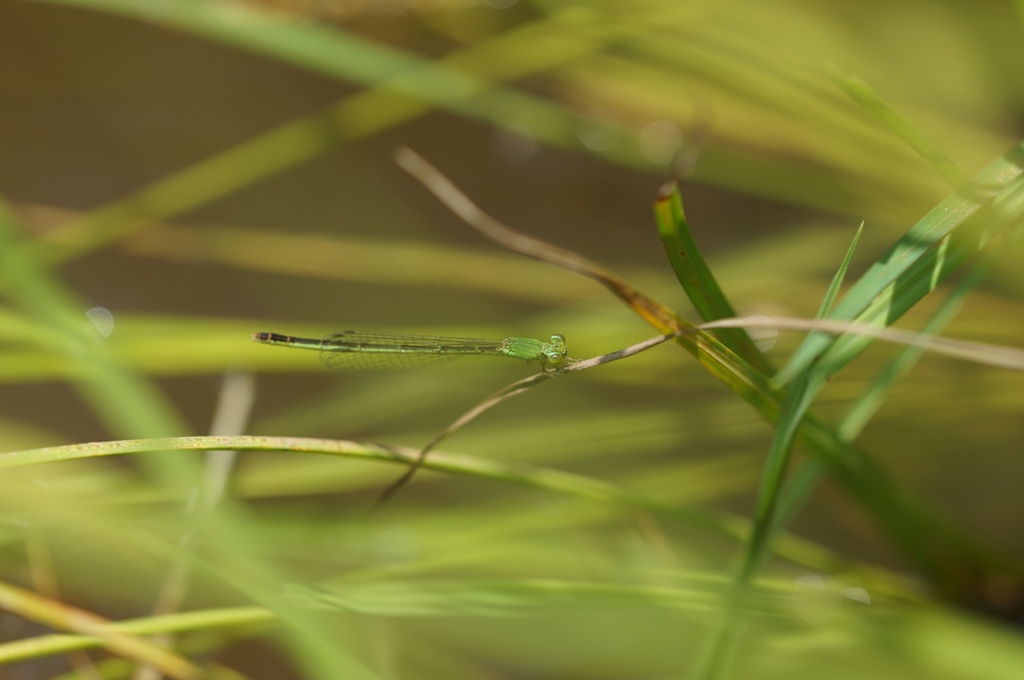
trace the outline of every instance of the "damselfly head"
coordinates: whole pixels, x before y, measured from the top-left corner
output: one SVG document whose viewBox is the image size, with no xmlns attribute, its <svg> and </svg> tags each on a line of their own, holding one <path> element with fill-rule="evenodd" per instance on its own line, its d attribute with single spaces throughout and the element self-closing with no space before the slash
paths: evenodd
<svg viewBox="0 0 1024 680">
<path fill-rule="evenodd" d="M 547 363 L 556 367 L 563 363 L 567 357 L 567 350 L 564 335 L 560 334 L 551 335 L 551 341 L 546 346 L 543 351 Z"/>
</svg>

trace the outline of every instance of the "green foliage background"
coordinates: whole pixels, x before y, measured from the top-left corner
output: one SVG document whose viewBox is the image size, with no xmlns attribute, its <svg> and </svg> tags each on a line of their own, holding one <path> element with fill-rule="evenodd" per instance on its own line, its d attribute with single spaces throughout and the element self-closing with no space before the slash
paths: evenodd
<svg viewBox="0 0 1024 680">
<path fill-rule="evenodd" d="M 776 380 L 733 357 L 697 360 L 673 345 L 548 383 L 491 411 L 444 443 L 415 481 L 369 519 L 365 509 L 403 469 L 401 456 L 427 443 L 468 407 L 531 369 L 481 358 L 417 373 L 369 377 L 327 375 L 314 354 L 251 344 L 252 332 L 269 330 L 316 337 L 345 327 L 486 337 L 566 335 L 576 358 L 610 352 L 658 333 L 596 283 L 495 247 L 459 221 L 391 162 L 394 146 L 410 145 L 501 221 L 596 260 L 693 323 L 699 320 L 665 255 L 652 209 L 659 185 L 680 168 L 689 227 L 709 267 L 737 312 L 815 316 L 863 220 L 846 275 L 891 324 L 901 303 L 909 308 L 899 325 L 1018 347 L 1024 334 L 1019 143 L 1024 97 L 1021 2 L 525 2 L 503 8 L 469 1 L 387 3 L 0 0 L 0 445 L 0 608 L 0 665 L 39 678 L 91 667 L 103 677 L 128 677 L 146 664 L 173 677 L 760 677 L 1016 678 L 1024 664 L 1021 622 L 1022 374 L 886 346 L 838 349 L 813 363 L 801 337 L 783 333 L 765 356 L 791 380 Z M 898 287 L 878 297 L 887 250 L 921 220 L 919 230 L 949 224 L 954 236 L 899 252 L 922 266 L 929 296 Z M 790 447 L 808 406 L 819 429 L 842 444 L 826 468 L 816 434 Z M 195 497 L 225 475 L 227 492 L 208 509 Z M 763 387 L 745 391 L 724 377 L 726 369 Z M 193 440 L 204 433 L 274 439 Z M 144 636 L 175 633 L 170 647 Z M 234 447 L 239 456 L 192 451 Z"/>
</svg>

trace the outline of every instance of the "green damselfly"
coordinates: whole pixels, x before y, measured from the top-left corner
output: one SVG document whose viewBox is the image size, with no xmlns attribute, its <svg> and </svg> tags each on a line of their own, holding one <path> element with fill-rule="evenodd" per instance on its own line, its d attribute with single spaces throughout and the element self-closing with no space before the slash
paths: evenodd
<svg viewBox="0 0 1024 680">
<path fill-rule="evenodd" d="M 251 338 L 258 342 L 319 351 L 322 362 L 331 369 L 351 373 L 384 373 L 410 370 L 471 355 L 486 356 L 505 356 L 526 361 L 537 361 L 545 371 L 558 370 L 567 360 L 565 337 L 557 333 L 547 341 L 512 336 L 501 340 L 454 337 L 439 337 L 381 332 L 347 330 L 329 334 L 322 339 L 303 338 L 268 332 L 255 333 Z"/>
</svg>

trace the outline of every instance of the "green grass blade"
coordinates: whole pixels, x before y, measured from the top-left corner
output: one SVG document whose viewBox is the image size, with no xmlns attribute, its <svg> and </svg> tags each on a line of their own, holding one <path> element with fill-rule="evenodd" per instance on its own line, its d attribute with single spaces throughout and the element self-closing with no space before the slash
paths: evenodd
<svg viewBox="0 0 1024 680">
<path fill-rule="evenodd" d="M 795 438 L 802 420 L 813 402 L 815 396 L 825 382 L 816 371 L 800 376 L 791 383 L 783 401 L 759 487 L 751 534 L 746 544 L 726 602 L 725 619 L 713 634 L 692 673 L 692 677 L 700 679 L 720 678 L 726 672 L 746 625 L 745 605 L 754 576 L 764 562 L 771 549 L 771 541 L 778 504 L 782 496 L 783 483 Z"/>
<path fill-rule="evenodd" d="M 1018 177 L 996 197 L 999 203 L 983 213 L 972 216 L 963 229 L 951 234 L 930 255 L 915 263 L 895 281 L 859 315 L 857 321 L 873 325 L 888 325 L 901 316 L 951 274 L 958 271 L 994 239 L 1009 236 L 1009 231 L 1016 228 L 1024 211 L 1024 178 Z M 833 373 L 838 371 L 870 344 L 871 339 L 862 337 L 844 336 L 837 339 L 831 348 L 820 358 L 819 363 Z"/>
<path fill-rule="evenodd" d="M 806 463 L 797 471 L 779 499 L 779 508 L 772 521 L 772 536 L 788 524 L 825 471 L 825 467 L 821 460 L 815 459 Z M 835 302 L 863 230 L 863 223 L 861 223 L 849 247 L 842 263 L 832 280 L 817 314 L 818 318 L 827 317 Z"/>
<path fill-rule="evenodd" d="M 908 372 L 926 350 L 911 345 L 892 361 L 840 421 L 836 433 L 843 441 L 852 442 L 876 412 L 897 380 Z M 780 500 L 773 533 L 777 534 L 790 525 L 827 471 L 826 467 L 820 459 L 808 461 L 795 471 L 786 487 Z M 964 280 L 936 313 L 922 331 L 929 334 L 938 333 L 958 311 L 966 295 L 981 279 L 982 273 L 976 269 L 969 278 Z"/>
<path fill-rule="evenodd" d="M 829 318 L 887 325 L 896 320 L 1009 224 L 1024 211 L 1024 182 L 1020 181 L 1024 165 L 1024 144 L 1018 144 L 979 172 L 972 181 L 944 200 L 924 217 L 865 273 L 834 308 Z M 834 344 L 833 369 L 837 370 L 870 343 L 870 339 L 849 337 L 837 340 L 816 336 L 807 338 L 773 380 L 777 385 L 784 385 Z M 978 228 L 976 221 L 992 220 L 981 233 L 964 233 Z"/>
<path fill-rule="evenodd" d="M 871 382 L 868 390 L 859 398 L 840 420 L 839 431 L 840 436 L 849 441 L 854 440 L 877 412 L 897 381 L 909 372 L 927 350 L 920 347 L 910 346 L 902 352 Z M 938 335 L 958 313 L 963 305 L 966 297 L 984 278 L 989 268 L 982 266 L 974 269 L 961 281 L 920 331 L 925 334 Z"/>
<path fill-rule="evenodd" d="M 855 233 L 854 237 L 840 266 L 830 283 L 816 316 L 818 318 L 827 318 L 834 305 L 839 293 L 864 227 L 864 223 L 862 222 Z"/>
<path fill-rule="evenodd" d="M 812 368 L 802 374 L 790 384 L 783 401 L 759 487 L 752 531 L 735 575 L 723 621 L 714 631 L 691 673 L 691 678 L 706 679 L 721 677 L 729 666 L 742 634 L 746 627 L 746 603 L 754 576 L 771 551 L 771 541 L 779 526 L 779 509 L 788 497 L 783 482 L 798 429 L 825 380 L 823 376 Z M 858 229 L 839 268 L 833 278 L 819 309 L 819 317 L 828 313 L 835 301 L 863 229 L 863 223 Z M 806 465 L 814 470 L 825 469 L 825 464 L 816 458 Z"/>
<path fill-rule="evenodd" d="M 894 359 L 879 375 L 840 420 L 837 431 L 840 438 L 848 442 L 854 441 L 880 407 L 897 381 L 909 372 L 926 351 L 921 347 L 909 346 Z M 821 460 L 810 460 L 795 472 L 784 490 L 773 531 L 777 533 L 789 526 L 826 472 L 826 468 Z M 947 298 L 921 331 L 926 334 L 938 334 L 960 310 L 966 296 L 983 280 L 987 267 L 979 267 L 972 271 Z"/>
<path fill-rule="evenodd" d="M 685 215 L 678 185 L 674 182 L 663 187 L 654 205 L 655 220 L 670 263 L 680 283 L 703 320 L 707 321 L 735 317 L 736 313 L 703 258 L 694 240 Z M 721 329 L 715 332 L 725 345 L 742 357 L 756 369 L 771 374 L 774 369 L 747 332 L 742 329 Z"/>
</svg>

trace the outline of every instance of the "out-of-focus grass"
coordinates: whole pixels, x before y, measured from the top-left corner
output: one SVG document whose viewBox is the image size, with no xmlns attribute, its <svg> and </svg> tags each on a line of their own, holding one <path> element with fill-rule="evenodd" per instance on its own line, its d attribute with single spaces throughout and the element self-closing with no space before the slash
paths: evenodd
<svg viewBox="0 0 1024 680">
<path fill-rule="evenodd" d="M 479 398 L 523 374 L 522 369 L 480 360 L 424 373 L 346 380 L 324 375 L 315 354 L 254 345 L 248 334 L 265 329 L 317 336 L 360 322 L 385 330 L 483 336 L 567 334 L 573 356 L 593 356 L 652 334 L 589 282 L 477 243 L 456 245 L 438 232 L 452 223 L 403 178 L 371 170 L 322 190 L 325 207 L 351 182 L 370 195 L 371 213 L 353 214 L 328 235 L 288 218 L 273 226 L 215 217 L 220 203 L 238 194 L 255 203 L 306 165 L 343 154 L 356 167 L 387 164 L 368 144 L 380 136 L 403 142 L 444 114 L 448 137 L 421 141 L 456 158 L 479 152 L 459 145 L 482 125 L 501 129 L 494 157 L 522 170 L 520 183 L 491 189 L 487 167 L 471 166 L 461 177 L 496 194 L 517 195 L 535 173 L 562 190 L 557 200 L 518 195 L 534 222 L 515 225 L 585 253 L 622 251 L 616 272 L 689 317 L 669 266 L 640 267 L 632 257 L 654 220 L 597 228 L 603 209 L 632 195 L 567 169 L 565 157 L 650 177 L 644 210 L 691 132 L 707 138 L 682 196 L 701 184 L 817 211 L 778 231 L 758 230 L 758 213 L 742 213 L 747 241 L 723 238 L 707 264 L 740 311 L 762 305 L 812 317 L 859 221 L 867 223 L 847 280 L 895 266 L 878 254 L 945 196 L 956 175 L 972 176 L 1015 143 L 1010 123 L 1020 112 L 1020 26 L 1009 7 L 866 3 L 854 6 L 765 3 L 521 3 L 503 11 L 468 2 L 410 9 L 405 17 L 364 15 L 334 22 L 340 5 L 63 0 L 5 3 L 0 22 L 21 31 L 17 49 L 67 71 L 35 70 L 19 104 L 37 114 L 71 88 L 97 121 L 120 121 L 107 136 L 128 160 L 112 167 L 132 188 L 50 212 L 47 225 L 32 219 L 37 194 L 6 192 L 15 207 L 3 222 L 0 390 L 13 407 L 0 426 L 15 458 L 38 446 L 97 438 L 184 436 L 205 431 L 215 405 L 213 376 L 239 368 L 261 372 L 252 432 L 274 436 L 327 436 L 419 447 Z M 113 445 L 65 450 L 61 461 L 6 471 L 0 483 L 0 576 L 47 599 L 5 598 L 5 606 L 70 634 L 0 645 L 0 660 L 13 663 L 102 644 L 133 658 L 118 636 L 191 631 L 175 649 L 183 658 L 207 654 L 253 677 L 270 677 L 230 646 L 236 636 L 256 635 L 306 677 L 678 676 L 710 657 L 703 673 L 795 677 L 1016 677 L 1024 651 L 1016 635 L 949 606 L 903 558 L 910 545 L 880 541 L 887 523 L 839 494 L 813 468 L 787 506 L 784 484 L 763 485 L 760 506 L 781 501 L 797 532 L 757 538 L 752 586 L 731 612 L 744 636 L 714 635 L 737 583 L 731 566 L 751 536 L 747 521 L 774 431 L 693 362 L 665 345 L 638 357 L 554 382 L 499 407 L 445 443 L 436 463 L 373 518 L 362 513 L 400 469 L 374 457 L 346 460 L 278 450 L 242 453 L 227 494 L 211 511 L 187 510 L 184 496 L 204 483 L 194 455 L 172 440 L 114 459 L 88 457 Z M 1015 555 L 1017 461 L 1003 454 L 1020 441 L 1020 376 L 927 356 L 881 403 L 858 443 L 905 494 L 952 526 L 959 520 L 995 555 Z M 115 35 L 143 35 L 154 44 L 173 36 L 177 59 L 207 45 L 253 60 L 252 79 L 269 63 L 338 84 L 338 101 L 319 112 L 282 118 L 241 139 L 228 136 L 171 163 L 155 152 L 161 137 L 185 148 L 192 131 L 171 123 L 140 129 L 110 83 L 170 89 L 149 75 L 147 52 L 121 53 L 100 82 L 76 81 L 76 55 L 46 41 L 49 27 L 74 25 L 119 18 Z M 985 289 L 966 294 L 949 333 L 1015 345 L 1024 337 L 1016 191 L 1011 182 L 981 225 L 1004 227 Z M 860 343 L 854 338 L 814 363 L 811 339 L 784 375 L 843 368 L 813 404 L 827 428 L 865 394 L 894 353 L 873 347 L 846 367 Z M 911 326 L 936 321 L 936 302 L 898 287 L 883 296 L 863 282 L 835 308 L 850 318 L 868 307 L 887 322 L 904 311 Z M 1019 617 L 1012 563 L 957 592 L 957 603 Z M 175 560 L 189 564 L 188 617 L 147 614 Z M 914 283 L 928 290 L 978 249 L 966 239 L 941 249 Z M 108 338 L 98 335 L 83 314 L 113 289 L 128 300 Z M 738 227 L 687 208 L 697 244 Z M 0 175 L 15 186 L 44 162 L 21 147 Z M 63 599 L 108 619 L 138 619 L 93 630 L 68 615 Z M 1002 188 L 1020 163 L 1010 153 L 990 183 Z M 783 334 L 770 359 L 780 366 L 799 340 Z M 236 295 L 241 309 L 211 313 L 203 302 Z M 125 677 L 131 668 L 115 659 L 97 666 L 106 677 Z M 776 431 L 774 459 L 784 463 L 789 443 Z M 153 283 L 146 269 L 176 274 Z M 180 87 L 197 71 L 183 62 Z M 158 288 L 165 306 L 146 305 Z M 196 291 L 191 278 L 216 285 Z"/>
</svg>

